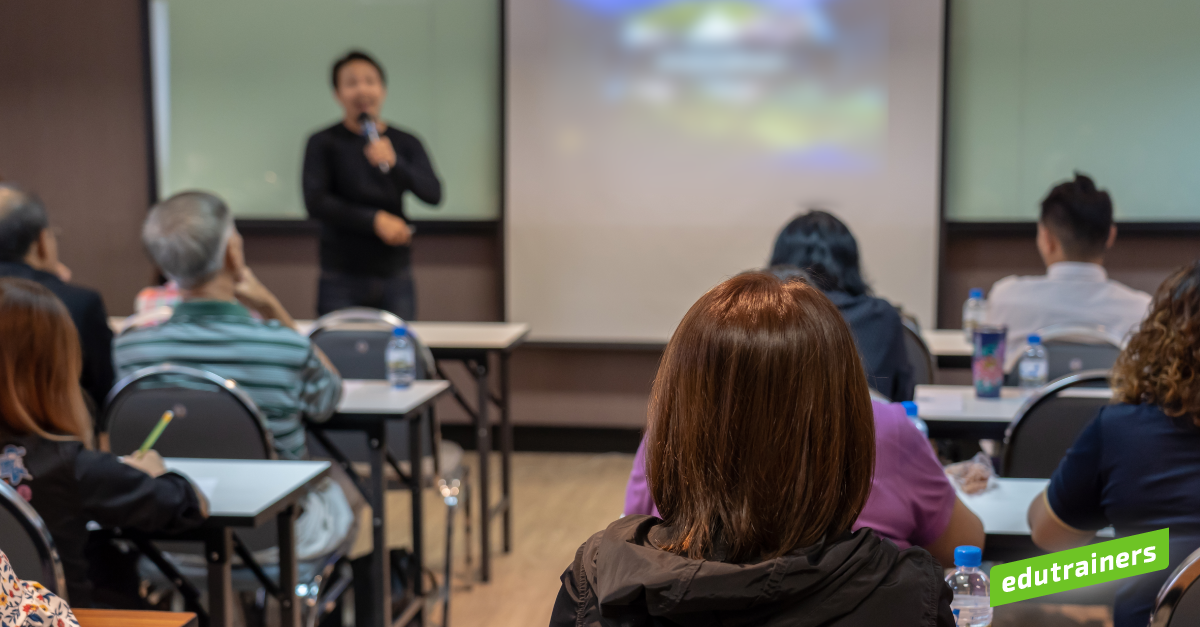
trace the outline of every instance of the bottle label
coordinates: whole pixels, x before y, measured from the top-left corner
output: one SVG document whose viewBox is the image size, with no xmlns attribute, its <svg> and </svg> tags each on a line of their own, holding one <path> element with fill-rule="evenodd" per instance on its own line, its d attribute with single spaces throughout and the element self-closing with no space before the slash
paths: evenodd
<svg viewBox="0 0 1200 627">
<path fill-rule="evenodd" d="M 1020 378 L 1026 380 L 1035 380 L 1044 381 L 1048 374 L 1048 365 L 1046 361 L 1042 359 L 1026 359 L 1021 361 L 1019 369 Z"/>
</svg>

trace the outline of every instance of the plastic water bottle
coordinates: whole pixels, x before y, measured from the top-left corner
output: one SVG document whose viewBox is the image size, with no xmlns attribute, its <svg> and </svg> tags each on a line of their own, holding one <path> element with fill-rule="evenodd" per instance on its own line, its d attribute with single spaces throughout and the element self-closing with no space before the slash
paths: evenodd
<svg viewBox="0 0 1200 627">
<path fill-rule="evenodd" d="M 1048 359 L 1045 347 L 1041 343 L 1040 336 L 1031 334 L 1028 338 L 1028 345 L 1018 365 L 1020 385 L 1023 388 L 1036 388 L 1046 385 L 1048 377 Z"/>
<path fill-rule="evenodd" d="M 415 348 L 406 327 L 401 326 L 395 328 L 386 348 L 385 359 L 388 381 L 395 388 L 408 388 L 415 379 Z"/>
<path fill-rule="evenodd" d="M 982 288 L 972 288 L 969 293 L 969 297 L 965 302 L 963 307 L 962 324 L 964 332 L 969 343 L 974 340 L 974 332 L 977 327 L 984 325 L 986 316 L 986 303 Z"/>
<path fill-rule="evenodd" d="M 901 403 L 905 410 L 906 414 L 909 419 L 927 439 L 929 435 L 928 427 L 924 420 L 919 417 L 918 412 L 918 407 L 916 403 L 912 401 L 905 401 Z"/>
<path fill-rule="evenodd" d="M 986 627 L 991 624 L 993 613 L 990 604 L 990 590 L 988 576 L 979 569 L 981 561 L 981 548 L 973 546 L 960 546 L 955 549 L 954 555 L 956 570 L 946 577 L 946 581 L 954 593 L 951 608 L 958 614 L 957 627 Z"/>
</svg>

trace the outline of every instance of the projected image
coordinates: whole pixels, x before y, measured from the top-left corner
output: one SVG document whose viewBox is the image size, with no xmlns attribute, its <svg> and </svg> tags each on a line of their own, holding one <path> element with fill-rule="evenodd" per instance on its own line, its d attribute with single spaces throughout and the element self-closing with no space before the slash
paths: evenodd
<svg viewBox="0 0 1200 627">
<path fill-rule="evenodd" d="M 882 163 L 887 122 L 886 59 L 888 22 L 886 0 L 562 0 L 565 11 L 576 14 L 564 20 L 576 49 L 591 60 L 581 65 L 591 70 L 575 75 L 576 96 L 589 95 L 629 123 L 687 138 L 709 147 L 750 153 L 769 160 L 806 169 L 871 170 Z"/>
</svg>

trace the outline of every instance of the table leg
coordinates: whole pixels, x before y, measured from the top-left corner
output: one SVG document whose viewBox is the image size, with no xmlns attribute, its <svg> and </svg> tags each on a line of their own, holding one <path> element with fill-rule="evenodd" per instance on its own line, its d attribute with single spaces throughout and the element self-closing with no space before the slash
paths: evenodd
<svg viewBox="0 0 1200 627">
<path fill-rule="evenodd" d="M 298 580 L 298 568 L 296 547 L 295 524 L 297 516 L 297 507 L 293 505 L 287 508 L 277 516 L 279 558 L 279 575 L 281 626 L 299 627 L 301 623 L 301 607 L 296 596 Z"/>
<path fill-rule="evenodd" d="M 207 560 L 210 627 L 231 627 L 234 623 L 234 594 L 232 588 L 232 576 L 230 558 L 233 549 L 232 530 L 226 527 L 211 531 L 205 539 L 205 549 Z"/>
<path fill-rule="evenodd" d="M 423 493 L 425 481 L 423 459 L 423 425 L 427 422 L 431 409 L 425 408 L 417 420 L 409 420 L 409 435 L 412 512 L 412 550 L 415 578 L 413 583 L 414 603 L 424 604 L 423 575 L 424 571 L 423 546 Z M 424 624 L 424 612 L 422 607 L 414 618 L 419 627 Z"/>
<path fill-rule="evenodd" d="M 481 507 L 480 514 L 481 581 L 486 582 L 490 581 L 490 471 L 491 432 L 488 411 L 490 396 L 490 389 L 488 379 L 488 358 L 486 354 L 475 365 L 475 369 L 478 397 L 477 424 L 477 446 L 479 457 L 479 472 Z"/>
<path fill-rule="evenodd" d="M 386 627 L 391 625 L 391 571 L 388 546 L 386 540 L 386 480 L 384 469 L 387 447 L 387 420 L 379 420 L 368 430 L 370 474 L 370 503 L 372 512 L 373 550 L 371 557 L 371 572 L 373 576 L 368 588 L 372 599 L 372 615 L 366 618 L 365 625 L 372 627 Z"/>
<path fill-rule="evenodd" d="M 503 551 L 508 554 L 512 549 L 512 509 L 513 505 L 511 494 L 511 459 L 513 451 L 513 440 L 512 425 L 510 419 L 510 401 L 509 352 L 501 352 L 500 357 L 501 397 L 501 444 L 502 465 L 501 470 L 503 513 Z"/>
</svg>

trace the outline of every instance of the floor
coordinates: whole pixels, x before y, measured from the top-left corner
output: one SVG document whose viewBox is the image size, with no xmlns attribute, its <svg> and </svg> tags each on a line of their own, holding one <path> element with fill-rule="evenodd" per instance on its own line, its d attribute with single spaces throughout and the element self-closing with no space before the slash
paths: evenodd
<svg viewBox="0 0 1200 627">
<path fill-rule="evenodd" d="M 451 617 L 454 627 L 522 627 L 545 624 L 559 588 L 559 577 L 585 539 L 620 516 L 632 455 L 621 454 L 516 453 L 513 460 L 514 550 L 509 554 L 499 553 L 500 524 L 493 526 L 493 579 L 487 584 L 480 583 L 465 563 L 463 526 L 461 517 L 455 529 L 455 580 L 452 593 Z M 1037 625 L 1044 627 L 1112 627 L 1108 607 L 1023 604 L 997 607 L 993 627 Z M 444 563 L 445 505 L 429 490 L 425 496 L 427 566 L 440 574 Z M 407 492 L 389 493 L 389 546 L 407 546 L 410 536 L 409 512 L 411 506 Z M 441 609 L 432 609 L 428 625 L 441 625 Z M 478 537 L 474 535 L 475 568 L 478 564 Z M 472 477 L 478 476 L 474 463 L 477 457 L 470 455 Z M 498 479 L 499 457 L 493 459 L 494 476 Z M 369 545 L 359 545 L 358 551 L 369 551 Z"/>
</svg>

